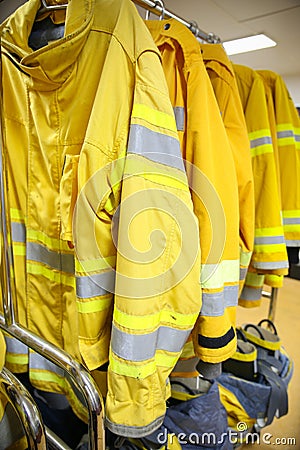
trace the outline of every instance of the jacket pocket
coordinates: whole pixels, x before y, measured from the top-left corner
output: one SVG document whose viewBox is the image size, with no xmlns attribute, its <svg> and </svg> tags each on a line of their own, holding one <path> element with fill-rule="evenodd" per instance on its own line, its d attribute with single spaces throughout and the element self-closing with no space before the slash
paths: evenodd
<svg viewBox="0 0 300 450">
<path fill-rule="evenodd" d="M 60 183 L 60 199 L 61 221 L 61 239 L 68 241 L 73 243 L 73 236 L 72 229 L 73 215 L 77 199 L 78 193 L 78 171 L 79 155 L 71 155 L 67 154 L 65 157 L 65 160 L 62 177 Z"/>
</svg>

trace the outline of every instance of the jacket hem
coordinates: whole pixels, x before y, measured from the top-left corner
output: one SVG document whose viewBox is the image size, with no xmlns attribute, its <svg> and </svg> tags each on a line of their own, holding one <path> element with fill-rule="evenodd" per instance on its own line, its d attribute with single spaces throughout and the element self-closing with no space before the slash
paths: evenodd
<svg viewBox="0 0 300 450">
<path fill-rule="evenodd" d="M 111 421 L 107 418 L 105 418 L 105 426 L 112 432 L 118 435 L 126 437 L 135 438 L 141 438 L 146 436 L 150 434 L 159 428 L 162 424 L 164 420 L 164 416 L 160 416 L 148 425 L 144 426 L 130 426 L 117 424 Z"/>
</svg>

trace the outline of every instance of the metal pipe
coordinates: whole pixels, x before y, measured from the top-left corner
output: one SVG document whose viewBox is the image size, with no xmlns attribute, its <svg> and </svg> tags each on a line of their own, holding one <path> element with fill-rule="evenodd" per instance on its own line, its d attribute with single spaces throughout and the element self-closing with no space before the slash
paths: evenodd
<svg viewBox="0 0 300 450">
<path fill-rule="evenodd" d="M 199 29 L 195 22 L 189 22 L 184 19 L 171 11 L 166 9 L 162 7 L 160 3 L 153 0 L 133 0 L 134 3 L 145 9 L 158 16 L 164 15 L 165 18 L 172 18 L 176 20 L 182 24 L 188 27 L 196 37 L 201 39 L 209 43 L 216 43 L 221 42 L 219 37 L 212 33 L 207 33 Z"/>
<path fill-rule="evenodd" d="M 6 396 L 15 410 L 23 426 L 25 433 L 29 450 L 46 450 L 46 436 L 42 418 L 34 400 L 30 394 L 16 377 L 4 367 L 0 374 L 1 391 L 4 392 Z"/>
<path fill-rule="evenodd" d="M 45 427 L 46 434 L 47 440 L 51 449 L 52 450 L 73 450 L 68 446 L 51 430 L 47 427 Z"/>
<path fill-rule="evenodd" d="M 65 352 L 19 325 L 15 324 L 10 326 L 6 326 L 4 317 L 0 314 L 0 327 L 13 337 L 17 339 L 29 347 L 67 372 L 70 376 L 75 385 L 82 393 L 85 399 L 89 415 L 89 448 L 92 450 L 98 450 L 98 443 L 103 440 L 102 433 L 103 431 L 101 426 L 102 420 L 102 397 L 94 380 L 90 374 L 84 367 Z"/>
</svg>

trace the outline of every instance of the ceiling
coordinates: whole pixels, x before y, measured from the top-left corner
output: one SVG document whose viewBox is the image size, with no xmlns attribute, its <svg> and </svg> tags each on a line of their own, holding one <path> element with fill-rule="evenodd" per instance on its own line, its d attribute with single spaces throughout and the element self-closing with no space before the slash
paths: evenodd
<svg viewBox="0 0 300 450">
<path fill-rule="evenodd" d="M 254 34 L 264 33 L 278 44 L 274 47 L 229 57 L 236 63 L 246 65 L 256 69 L 268 69 L 276 72 L 283 76 L 299 76 L 299 90 L 300 88 L 300 0 L 183 0 L 165 0 L 165 7 L 188 21 L 195 20 L 202 31 L 215 33 L 224 41 L 248 36 Z"/>
<path fill-rule="evenodd" d="M 264 33 L 277 42 L 277 47 L 231 56 L 232 61 L 236 63 L 246 65 L 255 69 L 267 69 L 275 71 L 285 78 L 289 77 L 298 78 L 299 98 L 300 95 L 300 0 L 169 0 L 164 0 L 165 8 L 179 16 L 187 21 L 196 21 L 200 29 L 206 32 L 212 32 L 220 37 L 224 41 L 260 33 Z M 0 0 L 0 17 L 1 21 L 25 0 Z M 142 15 L 146 14 L 143 10 L 139 9 Z M 150 16 L 153 20 L 157 16 Z"/>
</svg>

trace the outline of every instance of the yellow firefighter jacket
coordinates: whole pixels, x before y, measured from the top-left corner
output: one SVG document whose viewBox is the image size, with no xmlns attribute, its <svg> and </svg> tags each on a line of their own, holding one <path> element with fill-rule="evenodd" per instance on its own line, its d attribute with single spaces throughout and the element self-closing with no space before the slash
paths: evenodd
<svg viewBox="0 0 300 450">
<path fill-rule="evenodd" d="M 286 244 L 289 247 L 300 247 L 300 183 L 299 179 L 300 167 L 300 158 L 299 154 L 300 144 L 300 121 L 299 116 L 292 99 L 281 76 L 269 70 L 261 70 L 257 72 L 262 76 L 264 81 L 266 90 L 271 94 L 270 96 L 273 102 L 273 122 L 276 126 L 274 133 L 278 150 L 278 160 L 280 180 L 283 222 Z"/>
<path fill-rule="evenodd" d="M 239 239 L 238 196 L 236 176 L 232 153 L 211 84 L 200 53 L 199 43 L 187 28 L 175 20 L 145 21 L 162 55 L 162 62 L 176 119 L 183 157 L 187 168 L 195 212 L 199 220 L 202 270 L 201 269 L 202 307 L 197 330 L 194 334 L 194 344 L 196 355 L 205 362 L 217 363 L 229 358 L 236 346 L 235 333 L 233 327 L 239 287 Z"/>
<path fill-rule="evenodd" d="M 276 171 L 275 159 L 272 140 L 264 87 L 263 82 L 258 74 L 248 67 L 234 64 L 234 70 L 243 107 L 250 140 L 255 196 L 255 232 L 254 249 L 245 285 L 240 297 L 240 304 L 247 307 L 256 306 L 260 303 L 262 288 L 265 274 L 282 275 L 287 274 L 288 262 L 281 216 L 281 209 Z"/>
<path fill-rule="evenodd" d="M 165 401 L 169 391 L 167 380 L 195 323 L 201 308 L 199 234 L 179 145 L 176 126 L 158 51 L 135 7 L 130 0 L 72 0 L 68 6 L 63 37 L 35 51 L 28 47 L 28 37 L 40 4 L 40 0 L 29 0 L 6 21 L 1 27 L 5 133 L 14 254 L 15 258 L 19 321 L 31 330 L 69 353 L 92 370 L 109 361 L 106 407 L 106 425 L 117 434 L 136 437 L 145 435 L 161 425 L 165 412 Z M 38 355 L 8 340 L 8 360 L 15 370 L 25 370 L 29 367 L 32 383 L 41 389 L 70 394 L 64 374 Z"/>
<path fill-rule="evenodd" d="M 237 85 L 232 65 L 222 45 L 220 44 L 201 44 L 201 50 L 204 63 L 212 85 L 229 140 L 234 159 L 237 176 L 239 193 L 240 264 L 240 292 L 243 285 L 253 250 L 254 238 L 254 190 L 251 160 L 250 145 L 246 123 Z"/>
</svg>

